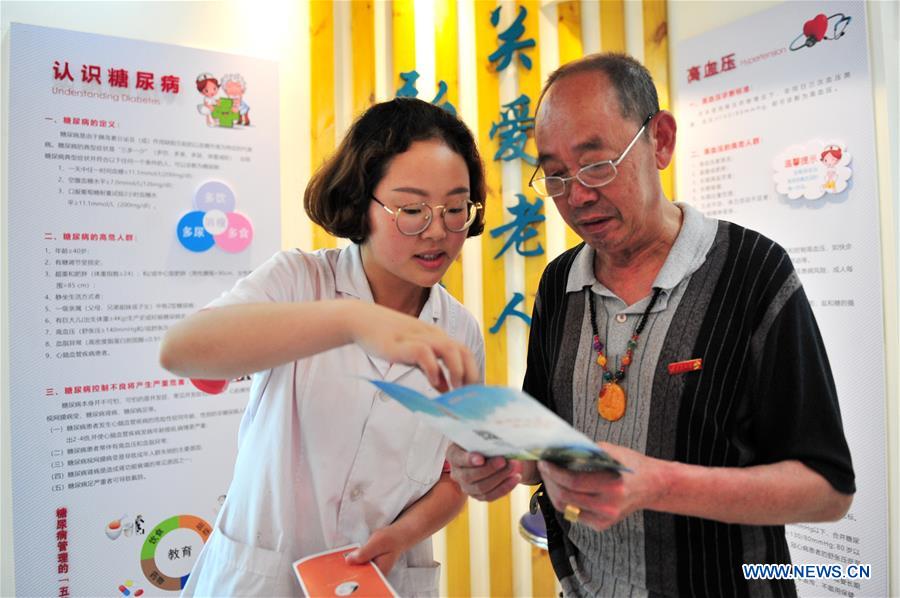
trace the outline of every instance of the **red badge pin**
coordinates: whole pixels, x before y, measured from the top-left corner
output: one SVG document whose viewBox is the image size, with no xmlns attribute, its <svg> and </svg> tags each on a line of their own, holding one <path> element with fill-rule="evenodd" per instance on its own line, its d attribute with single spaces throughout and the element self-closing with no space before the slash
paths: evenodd
<svg viewBox="0 0 900 598">
<path fill-rule="evenodd" d="M 670 363 L 668 366 L 668 371 L 670 375 L 675 375 L 693 371 L 697 371 L 702 369 L 702 358 L 697 358 L 695 359 Z"/>
</svg>

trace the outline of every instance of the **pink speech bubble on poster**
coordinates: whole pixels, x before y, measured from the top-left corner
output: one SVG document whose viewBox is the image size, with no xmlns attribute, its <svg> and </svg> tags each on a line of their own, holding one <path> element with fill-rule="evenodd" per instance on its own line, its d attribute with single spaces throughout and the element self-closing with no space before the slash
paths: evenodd
<svg viewBox="0 0 900 598">
<path fill-rule="evenodd" d="M 815 139 L 802 144 L 791 145 L 780 152 L 772 162 L 776 191 L 792 200 L 802 199 L 815 200 L 829 194 L 839 194 L 847 188 L 852 172 L 849 166 L 853 158 L 842 140 L 826 140 Z"/>
</svg>

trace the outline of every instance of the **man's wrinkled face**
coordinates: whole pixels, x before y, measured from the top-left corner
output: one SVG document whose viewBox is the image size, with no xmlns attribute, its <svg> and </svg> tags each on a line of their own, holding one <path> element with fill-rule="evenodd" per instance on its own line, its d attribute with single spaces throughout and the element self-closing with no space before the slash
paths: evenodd
<svg viewBox="0 0 900 598">
<path fill-rule="evenodd" d="M 540 166 L 544 176 L 571 176 L 584 166 L 606 160 L 617 160 L 641 127 L 641 120 L 623 118 L 617 93 L 604 74 L 584 72 L 565 76 L 554 83 L 543 100 L 537 116 L 536 135 Z M 627 250 L 639 241 L 648 208 L 658 201 L 658 176 L 652 144 L 644 133 L 618 167 L 616 177 L 604 187 L 589 188 L 574 179 L 567 182 L 565 194 L 552 198 L 565 222 L 588 244 L 601 251 Z"/>
</svg>

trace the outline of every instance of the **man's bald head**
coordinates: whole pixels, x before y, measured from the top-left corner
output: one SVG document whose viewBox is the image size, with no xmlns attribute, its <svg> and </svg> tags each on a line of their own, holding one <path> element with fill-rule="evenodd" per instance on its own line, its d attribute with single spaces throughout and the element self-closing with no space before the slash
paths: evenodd
<svg viewBox="0 0 900 598">
<path fill-rule="evenodd" d="M 538 103 L 538 107 L 554 83 L 570 75 L 585 72 L 594 72 L 604 74 L 614 88 L 620 104 L 619 108 L 622 116 L 628 120 L 640 123 L 650 114 L 654 114 L 659 111 L 659 103 L 656 89 L 649 71 L 635 59 L 625 54 L 617 53 L 599 53 L 589 55 L 561 66 L 550 74 L 545 84 Z"/>
</svg>

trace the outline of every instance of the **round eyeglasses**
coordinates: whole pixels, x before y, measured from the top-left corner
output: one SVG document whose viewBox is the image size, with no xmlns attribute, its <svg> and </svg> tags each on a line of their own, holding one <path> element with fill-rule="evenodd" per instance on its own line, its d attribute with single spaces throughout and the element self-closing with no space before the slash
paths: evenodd
<svg viewBox="0 0 900 598">
<path fill-rule="evenodd" d="M 425 202 L 409 204 L 392 209 L 387 206 L 375 196 L 370 197 L 393 217 L 399 233 L 409 236 L 415 236 L 425 231 L 429 226 L 434 216 L 434 210 L 439 209 L 446 230 L 452 232 L 462 232 L 468 229 L 475 220 L 479 211 L 483 209 L 482 204 L 473 202 L 469 200 L 453 200 L 444 205 L 431 206 Z"/>
<path fill-rule="evenodd" d="M 656 113 L 654 112 L 647 116 L 636 134 L 621 155 L 616 160 L 605 160 L 584 166 L 573 175 L 568 177 L 556 176 L 537 176 L 538 172 L 542 172 L 540 168 L 534 172 L 529 185 L 540 195 L 544 197 L 556 197 L 566 194 L 569 189 L 567 183 L 574 179 L 580 182 L 584 187 L 595 188 L 609 184 L 617 176 L 617 167 L 625 158 L 642 134 Z"/>
</svg>

